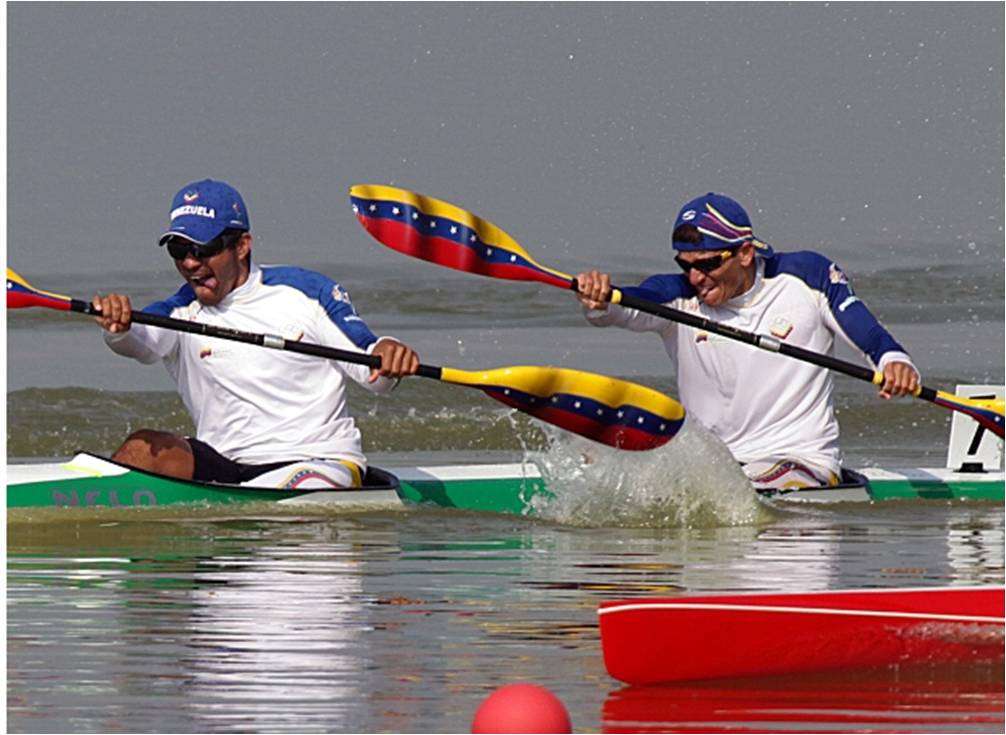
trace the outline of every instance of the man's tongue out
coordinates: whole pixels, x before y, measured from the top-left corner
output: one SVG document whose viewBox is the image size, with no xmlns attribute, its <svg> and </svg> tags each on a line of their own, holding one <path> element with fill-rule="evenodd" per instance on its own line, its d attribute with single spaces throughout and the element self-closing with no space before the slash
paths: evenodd
<svg viewBox="0 0 1006 735">
<path fill-rule="evenodd" d="M 218 287 L 219 283 L 218 279 L 212 274 L 198 277 L 193 277 L 192 282 L 195 287 L 203 288 L 209 290 L 214 290 Z"/>
</svg>

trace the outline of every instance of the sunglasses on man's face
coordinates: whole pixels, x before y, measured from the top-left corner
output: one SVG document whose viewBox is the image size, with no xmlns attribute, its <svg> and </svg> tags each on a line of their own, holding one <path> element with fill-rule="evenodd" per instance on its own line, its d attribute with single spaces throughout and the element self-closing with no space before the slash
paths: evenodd
<svg viewBox="0 0 1006 735">
<path fill-rule="evenodd" d="M 686 261 L 680 256 L 675 256 L 675 261 L 683 271 L 687 276 L 691 269 L 695 269 L 705 274 L 707 274 L 719 268 L 726 261 L 736 254 L 737 250 L 723 250 L 715 255 L 694 261 Z"/>
<path fill-rule="evenodd" d="M 236 236 L 228 238 L 223 234 L 205 244 L 199 244 L 181 237 L 172 237 L 165 242 L 169 255 L 174 259 L 180 261 L 191 255 L 198 259 L 204 259 L 216 256 L 228 247 L 236 243 L 240 238 L 240 233 Z"/>
</svg>

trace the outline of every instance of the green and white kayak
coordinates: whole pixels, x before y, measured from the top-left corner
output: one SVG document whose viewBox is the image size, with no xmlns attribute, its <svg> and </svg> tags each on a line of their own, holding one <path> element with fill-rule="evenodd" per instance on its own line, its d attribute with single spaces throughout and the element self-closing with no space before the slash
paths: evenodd
<svg viewBox="0 0 1006 735">
<path fill-rule="evenodd" d="M 7 468 L 7 508 L 172 506 L 181 504 L 222 505 L 241 503 L 268 502 L 284 505 L 325 505 L 352 508 L 384 508 L 409 504 L 426 504 L 470 510 L 524 514 L 534 496 L 547 492 L 540 474 L 533 465 L 511 464 L 399 468 L 392 472 L 370 467 L 363 488 L 340 490 L 289 490 L 186 481 L 138 470 L 83 451 L 65 463 L 12 465 Z"/>
<path fill-rule="evenodd" d="M 7 466 L 7 508 L 180 506 L 185 504 L 216 505 L 256 502 L 268 502 L 282 505 L 309 504 L 366 508 L 381 508 L 424 504 L 466 510 L 531 515 L 537 502 L 551 497 L 544 478 L 532 463 L 482 464 L 370 469 L 365 488 L 347 490 L 295 491 L 182 481 L 133 469 L 84 451 L 66 462 Z M 844 484 L 830 488 L 795 490 L 774 495 L 772 499 L 790 502 L 851 502 L 930 499 L 1004 502 L 1004 472 L 957 472 L 942 468 L 897 470 L 869 469 L 848 473 Z"/>
</svg>

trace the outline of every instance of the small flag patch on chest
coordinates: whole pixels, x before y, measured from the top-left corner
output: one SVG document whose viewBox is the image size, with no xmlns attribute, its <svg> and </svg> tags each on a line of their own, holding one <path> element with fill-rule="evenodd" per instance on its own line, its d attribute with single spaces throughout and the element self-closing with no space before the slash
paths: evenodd
<svg viewBox="0 0 1006 735">
<path fill-rule="evenodd" d="M 770 333 L 774 336 L 780 339 L 786 339 L 793 330 L 793 325 L 789 320 L 779 317 L 772 321 L 770 328 Z"/>
</svg>

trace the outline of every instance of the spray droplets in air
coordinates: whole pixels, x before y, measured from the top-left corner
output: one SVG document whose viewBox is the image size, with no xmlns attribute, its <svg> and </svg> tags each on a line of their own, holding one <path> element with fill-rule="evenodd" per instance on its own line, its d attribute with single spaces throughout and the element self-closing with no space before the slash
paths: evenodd
<svg viewBox="0 0 1006 735">
<path fill-rule="evenodd" d="M 643 527 L 702 527 L 751 525 L 765 519 L 768 512 L 758 500 L 742 470 L 723 443 L 694 421 L 688 421 L 672 442 L 655 450 L 644 452 L 621 451 L 549 429 L 549 447 L 542 451 L 528 453 L 528 459 L 538 466 L 555 499 L 536 499 L 535 513 L 546 519 L 569 525 Z"/>
</svg>

